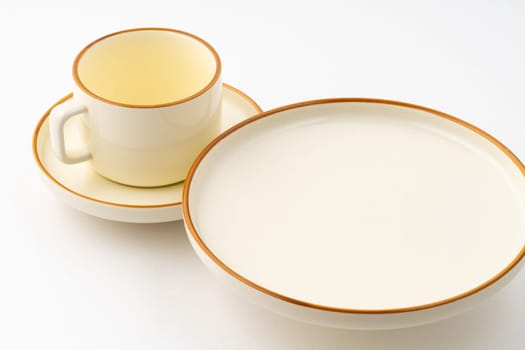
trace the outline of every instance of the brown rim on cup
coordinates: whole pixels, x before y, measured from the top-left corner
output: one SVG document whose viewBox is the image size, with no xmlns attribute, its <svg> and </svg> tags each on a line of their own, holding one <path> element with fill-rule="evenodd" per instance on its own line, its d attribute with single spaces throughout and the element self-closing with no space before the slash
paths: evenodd
<svg viewBox="0 0 525 350">
<path fill-rule="evenodd" d="M 201 38 L 193 34 L 183 31 L 169 28 L 155 27 L 145 27 L 143 28 L 136 28 L 119 31 L 100 37 L 83 48 L 76 57 L 73 64 L 72 70 L 74 81 L 80 89 L 93 98 L 103 101 L 107 103 L 123 107 L 136 108 L 155 108 L 171 106 L 191 100 L 199 96 L 212 87 L 218 80 L 221 74 L 221 61 L 219 56 L 215 49 L 207 42 Z M 215 72 L 212 78 L 203 88 L 189 96 L 169 102 L 150 104 L 133 104 L 114 101 L 103 97 L 90 90 L 84 83 L 79 76 L 79 63 L 88 51 L 97 44 L 109 38 L 133 32 L 139 32 L 142 31 L 162 31 L 180 34 L 197 41 L 209 50 L 213 55 L 215 62 Z"/>
</svg>

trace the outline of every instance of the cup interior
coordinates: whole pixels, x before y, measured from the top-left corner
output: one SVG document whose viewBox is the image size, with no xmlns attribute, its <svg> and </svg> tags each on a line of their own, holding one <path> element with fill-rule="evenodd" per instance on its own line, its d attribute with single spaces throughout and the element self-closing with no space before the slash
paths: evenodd
<svg viewBox="0 0 525 350">
<path fill-rule="evenodd" d="M 192 97 L 211 86 L 219 74 L 220 64 L 218 55 L 210 45 L 201 39 L 190 34 L 168 29 L 139 29 L 115 33 L 100 39 L 87 46 L 77 57 L 73 70 L 76 81 L 81 88 L 97 98 L 118 104 L 137 106 L 153 106 L 173 104 Z"/>
</svg>

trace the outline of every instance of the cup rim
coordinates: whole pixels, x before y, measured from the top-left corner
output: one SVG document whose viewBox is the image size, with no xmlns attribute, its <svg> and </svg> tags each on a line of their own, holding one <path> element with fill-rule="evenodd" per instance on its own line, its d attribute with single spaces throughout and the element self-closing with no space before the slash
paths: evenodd
<svg viewBox="0 0 525 350">
<path fill-rule="evenodd" d="M 184 103 L 197 97 L 203 94 L 218 82 L 221 74 L 222 66 L 220 58 L 216 50 L 205 40 L 193 34 L 181 30 L 161 27 L 141 27 L 122 30 L 105 35 L 93 41 L 83 48 L 77 55 L 74 61 L 72 69 L 73 78 L 76 84 L 83 92 L 96 99 L 106 103 L 122 107 L 135 108 L 153 108 L 166 107 Z M 119 102 L 111 100 L 96 94 L 93 92 L 82 82 L 78 73 L 78 66 L 81 59 L 88 50 L 98 43 L 115 36 L 138 31 L 162 31 L 174 33 L 186 36 L 199 42 L 207 48 L 212 54 L 216 62 L 215 72 L 208 84 L 192 95 L 173 101 L 155 104 L 132 104 Z"/>
</svg>

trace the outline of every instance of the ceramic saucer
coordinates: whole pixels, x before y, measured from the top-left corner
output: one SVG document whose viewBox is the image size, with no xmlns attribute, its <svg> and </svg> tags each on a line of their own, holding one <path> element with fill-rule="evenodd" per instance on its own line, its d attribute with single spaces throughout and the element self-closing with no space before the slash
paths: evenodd
<svg viewBox="0 0 525 350">
<path fill-rule="evenodd" d="M 48 125 L 48 116 L 51 109 L 57 105 L 71 98 L 73 94 L 69 94 L 54 104 L 43 116 L 36 127 L 33 137 L 33 154 L 45 181 L 54 192 L 68 205 L 88 214 L 106 219 L 117 221 L 139 223 L 152 223 L 174 221 L 182 219 L 181 207 L 183 182 L 168 186 L 156 188 L 141 188 L 131 187 L 115 183 L 97 174 L 91 167 L 88 162 L 70 165 L 60 162 L 55 156 L 50 145 Z M 248 96 L 232 86 L 223 83 L 222 120 L 222 130 L 226 130 L 233 125 L 255 114 L 261 112 L 261 108 Z M 72 118 L 66 126 L 67 143 L 73 149 L 79 146 L 79 118 Z"/>
</svg>

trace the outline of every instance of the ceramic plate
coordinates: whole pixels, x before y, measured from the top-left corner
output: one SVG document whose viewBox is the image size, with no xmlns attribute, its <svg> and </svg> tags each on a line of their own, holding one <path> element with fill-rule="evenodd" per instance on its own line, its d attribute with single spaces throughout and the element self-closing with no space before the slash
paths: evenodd
<svg viewBox="0 0 525 350">
<path fill-rule="evenodd" d="M 52 190 L 71 206 L 92 215 L 111 220 L 128 222 L 147 223 L 181 220 L 181 202 L 183 182 L 169 186 L 154 188 L 140 188 L 127 186 L 115 183 L 99 175 L 93 171 L 88 162 L 71 165 L 64 164 L 55 157 L 50 145 L 48 125 L 48 110 L 39 122 L 34 133 L 33 142 L 33 150 L 35 159 L 46 181 Z M 222 119 L 222 131 L 238 122 L 261 111 L 260 107 L 249 97 L 232 86 L 223 84 Z M 80 147 L 80 141 L 78 124 L 81 119 L 73 118 L 66 126 L 66 143 L 73 151 L 75 147 Z M 50 110 L 56 105 L 70 98 L 71 94 L 56 103 Z"/>
<path fill-rule="evenodd" d="M 183 194 L 183 209 L 190 240 L 204 263 L 238 292 L 255 302 L 283 314 L 310 322 L 338 327 L 370 329 L 404 327 L 445 318 L 464 310 L 497 290 L 515 275 L 525 253 L 525 168 L 510 151 L 488 134 L 461 120 L 434 110 L 401 102 L 367 99 L 328 99 L 292 105 L 263 113 L 234 127 L 221 135 L 203 151 L 192 167 Z"/>
</svg>

